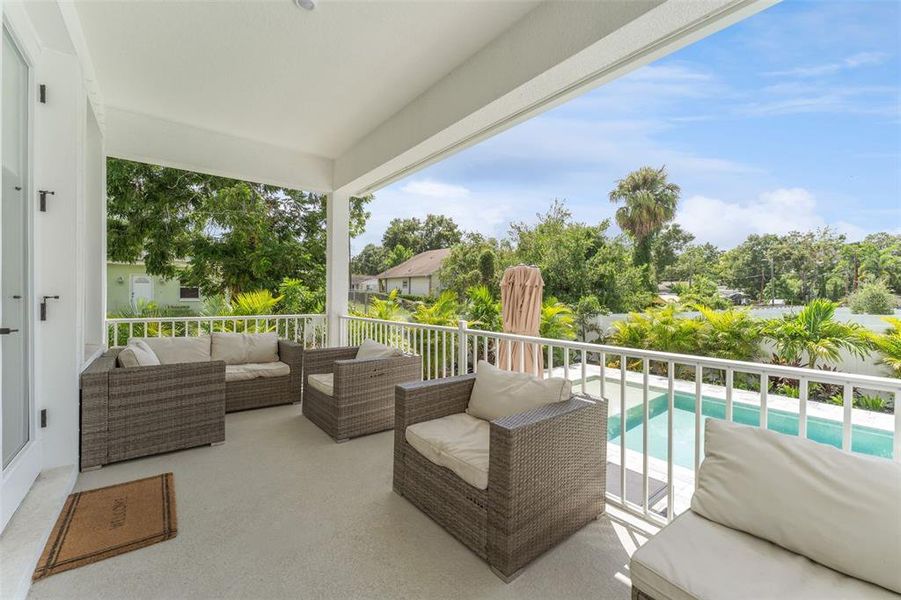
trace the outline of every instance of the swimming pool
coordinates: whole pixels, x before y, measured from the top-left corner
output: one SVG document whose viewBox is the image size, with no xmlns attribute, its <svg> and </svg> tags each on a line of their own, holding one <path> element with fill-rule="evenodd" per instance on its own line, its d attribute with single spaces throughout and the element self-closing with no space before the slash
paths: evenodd
<svg viewBox="0 0 901 600">
<path fill-rule="evenodd" d="M 673 435 L 674 464 L 693 469 L 694 461 L 695 396 L 677 391 L 674 396 Z M 662 460 L 667 459 L 667 426 L 668 416 L 666 392 L 649 398 L 648 445 L 649 455 Z M 853 425 L 851 439 L 852 451 L 891 459 L 893 441 L 891 432 L 863 426 Z M 809 439 L 841 448 L 842 442 L 842 422 L 807 416 L 807 435 Z M 644 429 L 641 404 L 626 411 L 626 448 L 639 452 L 643 451 L 642 438 Z M 797 436 L 799 432 L 799 415 L 770 408 L 767 412 L 767 429 Z M 735 402 L 733 406 L 733 421 L 743 424 L 759 426 L 759 407 Z M 725 419 L 725 400 L 702 397 L 702 418 Z M 620 444 L 620 415 L 615 415 L 608 419 L 608 441 Z M 702 421 L 702 454 L 703 458 L 703 425 Z"/>
</svg>

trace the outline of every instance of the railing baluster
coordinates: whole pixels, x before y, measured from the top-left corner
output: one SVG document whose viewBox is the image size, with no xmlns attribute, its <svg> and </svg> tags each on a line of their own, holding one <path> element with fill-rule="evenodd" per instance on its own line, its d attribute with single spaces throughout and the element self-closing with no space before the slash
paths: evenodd
<svg viewBox="0 0 901 600">
<path fill-rule="evenodd" d="M 525 342 L 520 340 L 519 345 L 519 372 L 525 372 Z"/>
<path fill-rule="evenodd" d="M 626 356 L 621 354 L 620 359 L 620 468 L 620 487 L 623 507 L 628 505 L 626 484 L 627 484 L 626 474 L 627 470 L 626 459 L 626 444 L 627 416 L 626 379 L 627 375 L 626 368 Z"/>
<path fill-rule="evenodd" d="M 649 358 L 644 358 L 642 362 L 643 387 L 642 400 L 642 415 L 643 420 L 642 437 L 642 506 L 644 514 L 647 515 L 649 508 L 649 495 L 648 491 L 649 485 L 649 384 Z"/>
<path fill-rule="evenodd" d="M 853 396 L 853 386 L 847 382 L 843 388 L 843 416 L 842 439 L 842 449 L 846 451 L 850 451 L 852 447 L 852 418 Z"/>
<path fill-rule="evenodd" d="M 703 374 L 703 367 L 698 363 L 695 368 L 695 415 L 694 424 L 695 428 L 694 435 L 694 485 L 696 490 L 698 485 L 697 476 L 701 461 L 701 456 L 702 450 L 701 446 L 702 430 L 702 419 L 703 401 L 702 396 Z"/>
<path fill-rule="evenodd" d="M 799 437 L 803 439 L 807 438 L 807 405 L 809 392 L 808 379 L 802 376 L 799 380 Z"/>
<path fill-rule="evenodd" d="M 761 429 L 767 429 L 768 423 L 768 375 L 763 371 L 760 376 L 760 400 L 759 425 Z"/>
<path fill-rule="evenodd" d="M 587 394 L 586 386 L 587 372 L 587 352 L 583 349 L 581 352 L 581 391 L 583 395 Z"/>
<path fill-rule="evenodd" d="M 672 521 L 675 509 L 674 484 L 674 475 L 673 471 L 674 459 L 674 409 L 675 391 L 674 387 L 675 379 L 675 364 L 671 360 L 667 364 L 667 477 L 667 520 Z"/>
<path fill-rule="evenodd" d="M 563 346 L 564 364 L 564 378 L 568 380 L 569 378 L 569 372 L 570 362 L 569 349 Z"/>
<path fill-rule="evenodd" d="M 605 386 L 606 372 L 606 353 L 601 351 L 599 365 L 600 363 L 600 397 L 606 399 L 606 390 Z"/>
<path fill-rule="evenodd" d="M 733 407 L 734 371 L 729 367 L 726 371 L 726 388 L 725 393 L 726 397 L 725 414 L 725 420 L 729 422 L 733 422 Z"/>
</svg>

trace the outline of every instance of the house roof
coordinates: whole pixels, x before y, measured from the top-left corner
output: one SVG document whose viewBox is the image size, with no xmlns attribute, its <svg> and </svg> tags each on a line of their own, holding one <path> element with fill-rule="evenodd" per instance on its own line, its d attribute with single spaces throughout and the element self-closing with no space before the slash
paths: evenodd
<svg viewBox="0 0 901 600">
<path fill-rule="evenodd" d="M 450 253 L 450 249 L 446 248 L 427 251 L 416 255 L 404 262 L 378 275 L 379 279 L 410 277 L 429 276 L 436 272 Z"/>
</svg>

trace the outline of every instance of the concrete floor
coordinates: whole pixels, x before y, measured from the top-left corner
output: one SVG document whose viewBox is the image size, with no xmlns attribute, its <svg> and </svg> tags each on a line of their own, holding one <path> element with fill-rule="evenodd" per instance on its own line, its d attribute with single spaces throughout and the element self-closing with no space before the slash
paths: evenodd
<svg viewBox="0 0 901 600">
<path fill-rule="evenodd" d="M 34 600 L 49 598 L 190 598 L 194 600 L 220 598 L 560 598 L 624 599 L 629 598 L 628 557 L 647 538 L 642 526 L 612 511 L 533 563 L 509 586 L 492 574 L 486 564 L 391 489 L 392 433 L 387 432 L 336 444 L 302 416 L 297 405 L 227 415 L 225 445 L 199 448 L 114 465 L 79 475 L 75 490 L 84 490 L 170 471 L 175 473 L 179 533 L 175 539 L 35 582 L 28 596 Z"/>
</svg>

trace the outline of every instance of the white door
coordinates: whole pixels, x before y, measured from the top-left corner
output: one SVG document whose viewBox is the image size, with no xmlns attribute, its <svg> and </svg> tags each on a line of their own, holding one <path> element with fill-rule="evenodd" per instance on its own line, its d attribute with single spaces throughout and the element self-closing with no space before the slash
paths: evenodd
<svg viewBox="0 0 901 600">
<path fill-rule="evenodd" d="M 132 275 L 131 280 L 131 305 L 136 310 L 145 305 L 153 300 L 153 290 L 152 281 L 149 277 L 145 276 Z"/>
<path fill-rule="evenodd" d="M 2 406 L 0 442 L 2 449 L 2 483 L 0 487 L 0 531 L 4 527 L 30 488 L 40 468 L 40 447 L 36 440 L 35 414 L 30 382 L 31 311 L 30 306 L 30 273 L 28 250 L 30 235 L 28 200 L 31 196 L 28 158 L 29 134 L 30 76 L 28 66 L 5 26 L 3 30 L 2 73 L 2 192 L 0 199 L 0 317 L 0 399 Z"/>
</svg>

